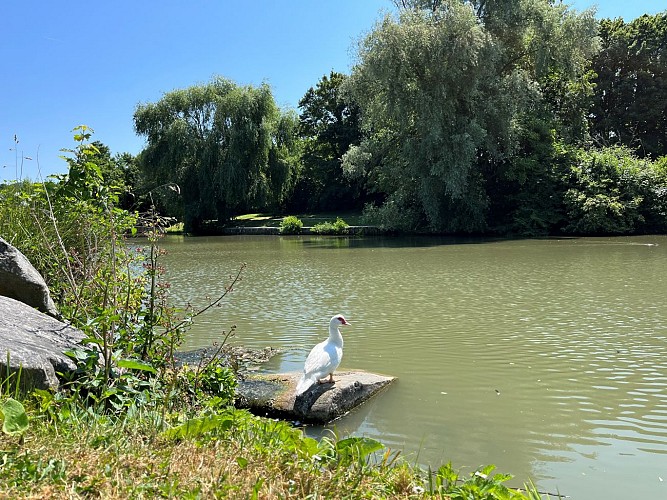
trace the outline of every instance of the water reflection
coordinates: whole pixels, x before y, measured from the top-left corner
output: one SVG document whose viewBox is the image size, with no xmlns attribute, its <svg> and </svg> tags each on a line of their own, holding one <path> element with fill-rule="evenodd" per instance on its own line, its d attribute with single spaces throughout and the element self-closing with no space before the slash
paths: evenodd
<svg viewBox="0 0 667 500">
<path fill-rule="evenodd" d="M 654 499 L 666 494 L 667 468 L 667 323 L 664 313 L 664 298 L 667 294 L 667 237 L 471 242 L 437 238 L 228 237 L 168 240 L 168 265 L 176 301 L 203 304 L 207 295 L 214 296 L 242 261 L 249 264 L 243 280 L 224 306 L 200 321 L 187 341 L 191 347 L 219 340 L 221 331 L 236 323 L 239 343 L 260 347 L 270 345 L 287 349 L 272 370 L 299 369 L 310 347 L 324 337 L 330 315 L 341 311 L 354 325 L 347 330 L 343 368 L 359 368 L 399 376 L 399 382 L 383 394 L 335 424 L 340 434 L 357 433 L 374 437 L 422 463 L 436 465 L 446 460 L 472 468 L 489 462 L 522 478 L 533 477 L 543 488 L 562 491 L 576 498 L 624 498 L 630 495 Z"/>
</svg>

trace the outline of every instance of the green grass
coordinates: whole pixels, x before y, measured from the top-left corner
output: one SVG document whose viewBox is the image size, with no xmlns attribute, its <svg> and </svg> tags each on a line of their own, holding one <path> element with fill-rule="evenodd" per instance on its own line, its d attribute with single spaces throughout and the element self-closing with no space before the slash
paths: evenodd
<svg viewBox="0 0 667 500">
<path fill-rule="evenodd" d="M 268 214 L 266 213 L 258 213 L 246 214 L 235 217 L 232 221 L 232 225 L 243 227 L 279 227 L 281 222 L 285 216 L 293 215 L 302 221 L 305 227 L 311 227 L 315 225 L 330 222 L 334 222 L 339 217 L 352 226 L 364 225 L 362 221 L 362 215 L 360 211 L 352 211 L 348 212 L 303 213 Z"/>
<path fill-rule="evenodd" d="M 184 225 L 183 221 L 178 223 L 174 224 L 164 229 L 167 234 L 182 234 L 184 231 Z"/>
<path fill-rule="evenodd" d="M 31 412 L 31 427 L 22 440 L 0 433 L 0 498 L 105 498 L 109 499 L 142 498 L 287 498 L 339 498 L 340 492 L 347 492 L 348 498 L 408 498 L 415 484 L 421 484 L 417 470 L 407 465 L 395 465 L 389 456 L 372 467 L 363 457 L 342 453 L 337 445 L 321 446 L 284 422 L 255 417 L 244 411 L 228 410 L 228 425 L 174 439 L 160 430 L 160 415 L 140 412 L 120 419 L 74 410 L 57 423 L 45 421 L 45 416 Z M 185 415 L 171 415 L 176 424 Z"/>
<path fill-rule="evenodd" d="M 448 464 L 435 471 L 426 471 L 408 462 L 376 441 L 367 438 L 325 439 L 318 442 L 284 422 L 253 416 L 245 411 L 230 409 L 200 414 L 194 421 L 205 425 L 194 425 L 179 433 L 167 432 L 187 426 L 188 416 L 181 412 L 167 414 L 167 423 L 157 411 L 146 411 L 139 407 L 120 417 L 97 414 L 75 404 L 51 408 L 50 417 L 38 408 L 29 409 L 31 425 L 21 439 L 0 433 L 0 498 L 96 498 L 115 499 L 138 498 L 378 498 L 417 498 L 430 497 L 462 500 L 466 498 L 533 500 L 541 498 L 534 488 L 523 494 L 502 485 L 511 476 L 493 473 L 493 465 L 462 477 Z"/>
</svg>

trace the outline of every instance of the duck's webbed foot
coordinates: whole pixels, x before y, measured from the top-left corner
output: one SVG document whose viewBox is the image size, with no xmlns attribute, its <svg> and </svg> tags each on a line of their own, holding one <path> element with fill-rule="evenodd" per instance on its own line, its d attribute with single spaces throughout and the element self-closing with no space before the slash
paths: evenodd
<svg viewBox="0 0 667 500">
<path fill-rule="evenodd" d="M 333 374 L 330 374 L 328 379 L 318 379 L 317 382 L 318 384 L 322 384 L 327 383 L 335 384 L 335 380 L 333 378 Z"/>
</svg>

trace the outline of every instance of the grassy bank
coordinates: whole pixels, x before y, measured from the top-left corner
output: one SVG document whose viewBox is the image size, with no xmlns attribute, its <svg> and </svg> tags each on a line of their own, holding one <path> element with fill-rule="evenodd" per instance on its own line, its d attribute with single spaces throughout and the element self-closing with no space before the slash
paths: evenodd
<svg viewBox="0 0 667 500">
<path fill-rule="evenodd" d="M 434 495 L 442 498 L 519 499 L 540 497 L 538 493 L 521 493 L 507 488 L 502 484 L 509 476 L 493 476 L 488 469 L 461 478 L 447 465 L 431 473 L 402 461 L 396 454 L 370 439 L 358 438 L 312 440 L 286 423 L 253 416 L 246 412 L 230 408 L 214 411 L 205 411 L 193 418 L 184 412 L 170 413 L 164 421 L 160 411 L 147 411 L 135 406 L 121 417 L 103 415 L 70 401 L 40 408 L 32 401 L 30 429 L 22 436 L 1 435 L 0 440 L 0 497 L 5 498 L 224 498 L 417 498 Z"/>
<path fill-rule="evenodd" d="M 293 214 L 303 222 L 304 226 L 313 226 L 317 224 L 334 221 L 339 217 L 352 226 L 358 226 L 363 225 L 361 211 L 354 211 L 356 212 L 316 213 Z M 235 226 L 248 227 L 279 227 L 286 214 L 245 214 L 234 218 L 232 222 Z"/>
<path fill-rule="evenodd" d="M 355 211 L 356 212 L 328 213 L 311 213 L 293 214 L 307 227 L 311 227 L 316 225 L 334 221 L 338 218 L 344 219 L 347 224 L 354 226 L 363 225 L 362 216 L 361 212 Z M 237 217 L 232 220 L 233 226 L 248 227 L 279 227 L 284 217 L 291 214 L 266 214 L 256 213 L 242 215 Z"/>
<path fill-rule="evenodd" d="M 6 435 L 1 440 L 3 464 L 0 468 L 0 488 L 5 498 L 158 498 L 303 498 L 309 495 L 334 498 L 345 492 L 354 498 L 408 494 L 411 481 L 409 468 L 396 468 L 388 475 L 381 469 L 372 470 L 361 463 L 343 467 L 324 455 L 317 457 L 310 451 L 321 449 L 284 423 L 260 419 L 239 411 L 227 410 L 222 414 L 230 419 L 207 432 L 195 432 L 185 437 L 173 437 L 162 431 L 158 415 L 148 413 L 119 419 L 110 419 L 81 411 L 74 419 L 71 415 L 62 422 L 36 422 L 21 444 Z"/>
</svg>

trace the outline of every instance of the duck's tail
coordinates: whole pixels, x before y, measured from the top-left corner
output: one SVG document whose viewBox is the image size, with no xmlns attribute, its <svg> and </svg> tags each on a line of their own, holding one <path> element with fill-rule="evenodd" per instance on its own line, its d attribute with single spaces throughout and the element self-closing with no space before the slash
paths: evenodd
<svg viewBox="0 0 667 500">
<path fill-rule="evenodd" d="M 301 378 L 296 387 L 295 396 L 299 396 L 309 389 L 315 382 L 315 378 L 311 376 L 308 376 L 304 373 Z"/>
</svg>

